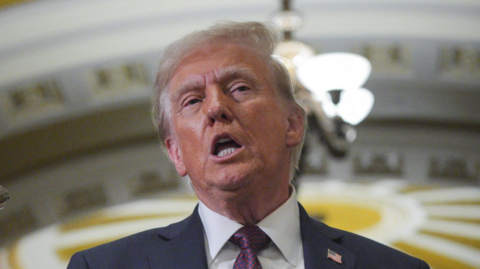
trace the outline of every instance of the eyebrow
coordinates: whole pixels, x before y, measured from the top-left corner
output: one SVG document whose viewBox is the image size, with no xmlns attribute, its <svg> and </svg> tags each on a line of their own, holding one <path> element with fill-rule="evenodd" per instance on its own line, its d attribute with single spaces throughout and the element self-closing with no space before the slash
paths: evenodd
<svg viewBox="0 0 480 269">
<path fill-rule="evenodd" d="M 240 67 L 232 65 L 223 67 L 218 71 L 215 72 L 215 76 L 217 81 L 221 84 L 238 78 L 243 78 L 247 80 L 253 84 L 253 86 L 257 85 L 257 81 L 258 79 L 252 69 L 244 67 Z M 173 94 L 171 98 L 172 101 L 176 101 L 185 93 L 205 86 L 205 81 L 203 75 L 197 75 L 182 82 L 177 89 Z"/>
<path fill-rule="evenodd" d="M 234 66 L 226 66 L 221 69 L 217 72 L 215 73 L 218 80 L 221 83 L 226 81 L 235 79 L 240 78 L 244 78 L 250 82 L 254 83 L 252 84 L 257 84 L 257 77 L 254 72 L 250 68 Z"/>
<path fill-rule="evenodd" d="M 176 89 L 171 98 L 171 100 L 175 101 L 179 99 L 183 94 L 192 90 L 193 89 L 197 89 L 205 85 L 204 77 L 200 75 L 194 77 L 183 81 L 182 82 L 178 88 L 179 89 Z"/>
</svg>

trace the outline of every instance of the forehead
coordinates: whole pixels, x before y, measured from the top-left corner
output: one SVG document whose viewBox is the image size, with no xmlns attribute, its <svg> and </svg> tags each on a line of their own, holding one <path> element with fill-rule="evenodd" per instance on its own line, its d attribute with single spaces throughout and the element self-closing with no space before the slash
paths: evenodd
<svg viewBox="0 0 480 269">
<path fill-rule="evenodd" d="M 202 72 L 209 72 L 213 71 L 217 72 L 224 68 L 234 69 L 236 67 L 240 69 L 249 69 L 256 73 L 263 74 L 263 76 L 267 77 L 268 68 L 260 55 L 255 51 L 249 48 L 240 45 L 228 44 L 215 44 L 200 47 L 189 52 L 179 63 L 176 68 L 172 77 L 172 81 L 178 75 L 202 74 Z"/>
</svg>

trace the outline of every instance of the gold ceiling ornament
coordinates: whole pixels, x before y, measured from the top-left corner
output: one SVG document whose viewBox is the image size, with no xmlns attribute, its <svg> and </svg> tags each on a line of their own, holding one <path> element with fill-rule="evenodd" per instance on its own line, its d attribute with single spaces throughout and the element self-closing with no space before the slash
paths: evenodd
<svg viewBox="0 0 480 269">
<path fill-rule="evenodd" d="M 351 231 L 394 247 L 425 260 L 433 267 L 439 269 L 457 268 L 461 269 L 480 268 L 480 235 L 479 216 L 480 188 L 456 186 L 424 186 L 412 185 L 406 180 L 383 180 L 371 182 L 341 182 L 332 180 L 317 182 L 310 181 L 304 182 L 298 193 L 298 198 L 307 211 L 309 215 L 337 228 Z M 191 196 L 179 196 L 173 195 L 168 197 L 143 199 L 101 209 L 83 215 L 81 219 L 76 218 L 48 226 L 24 236 L 13 242 L 10 247 L 0 249 L 0 268 L 14 268 L 23 269 L 44 268 L 55 269 L 65 268 L 68 260 L 74 252 L 95 246 L 133 233 L 179 221 L 188 216 L 199 201 Z"/>
<path fill-rule="evenodd" d="M 15 5 L 28 4 L 32 2 L 36 2 L 38 0 L 0 0 L 0 9 L 3 9 L 8 8 Z"/>
</svg>

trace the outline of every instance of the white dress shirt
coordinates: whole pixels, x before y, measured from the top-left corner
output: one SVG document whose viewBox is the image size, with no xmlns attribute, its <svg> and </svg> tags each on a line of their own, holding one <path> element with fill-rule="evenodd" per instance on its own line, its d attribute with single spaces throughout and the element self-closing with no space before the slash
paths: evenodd
<svg viewBox="0 0 480 269">
<path fill-rule="evenodd" d="M 268 269 L 272 268 L 279 269 L 304 269 L 304 260 L 300 229 L 299 209 L 296 199 L 296 193 L 294 187 L 290 198 L 281 206 L 257 224 L 271 239 L 272 241 L 265 249 L 256 254 L 264 269 Z M 229 239 L 242 225 L 223 216 L 211 210 L 200 202 L 199 207 L 199 213 L 204 227 L 205 245 L 207 258 L 208 268 L 228 269 L 232 269 L 235 261 L 240 251 L 239 247 L 228 241 Z"/>
</svg>

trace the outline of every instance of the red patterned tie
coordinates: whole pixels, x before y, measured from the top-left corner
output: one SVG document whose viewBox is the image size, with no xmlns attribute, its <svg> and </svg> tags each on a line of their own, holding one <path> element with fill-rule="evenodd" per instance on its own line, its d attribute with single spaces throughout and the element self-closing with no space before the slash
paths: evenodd
<svg viewBox="0 0 480 269">
<path fill-rule="evenodd" d="M 229 240 L 229 241 L 238 246 L 241 247 L 241 251 L 236 260 L 233 269 L 263 269 L 255 253 L 266 247 L 270 243 L 271 239 L 257 226 L 246 226 L 239 229 Z"/>
</svg>

